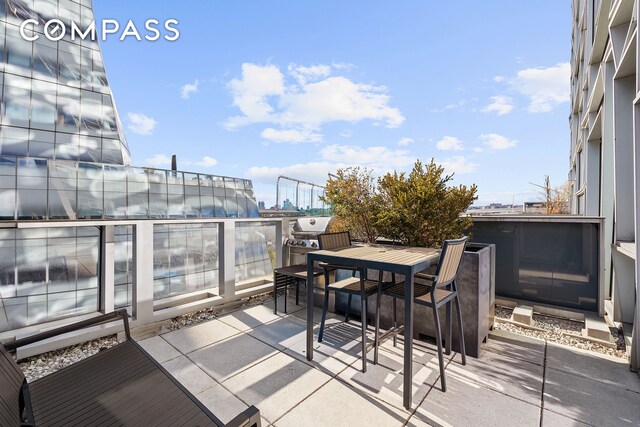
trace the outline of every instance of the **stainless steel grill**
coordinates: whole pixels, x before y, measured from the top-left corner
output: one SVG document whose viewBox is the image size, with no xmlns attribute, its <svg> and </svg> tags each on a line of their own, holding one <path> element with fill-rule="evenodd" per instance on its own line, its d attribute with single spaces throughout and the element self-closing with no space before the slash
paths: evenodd
<svg viewBox="0 0 640 427">
<path fill-rule="evenodd" d="M 285 246 L 289 247 L 291 254 L 305 254 L 310 251 L 319 249 L 317 235 L 325 232 L 332 217 L 304 217 L 296 220 L 291 231 L 291 237 L 285 241 Z"/>
</svg>

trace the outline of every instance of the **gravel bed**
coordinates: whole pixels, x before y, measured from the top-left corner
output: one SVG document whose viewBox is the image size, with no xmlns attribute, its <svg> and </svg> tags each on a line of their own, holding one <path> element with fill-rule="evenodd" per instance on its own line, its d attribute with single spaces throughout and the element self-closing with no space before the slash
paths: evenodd
<svg viewBox="0 0 640 427">
<path fill-rule="evenodd" d="M 216 318 L 229 312 L 236 311 L 238 307 L 231 308 L 226 310 L 215 307 L 213 307 L 190 313 L 189 313 L 171 319 L 171 323 L 168 327 L 169 330 L 174 330 L 182 328 L 215 319 Z M 272 298 L 272 293 L 267 293 L 251 297 L 250 297 L 240 306 L 244 309 L 257 305 L 259 305 Z"/>
<path fill-rule="evenodd" d="M 522 327 L 508 323 L 496 322 L 493 327 L 498 330 L 505 330 L 522 335 L 541 339 L 585 350 L 592 351 L 627 360 L 629 360 L 625 350 L 624 336 L 616 328 L 610 328 L 613 337 L 618 347 L 613 348 L 602 345 L 588 340 L 566 335 L 567 334 L 580 335 L 584 326 L 584 322 L 577 321 L 538 314 L 533 314 L 534 326 L 545 331 L 539 331 Z M 513 309 L 500 306 L 496 306 L 495 314 L 497 318 L 510 319 Z"/>
<path fill-rule="evenodd" d="M 584 326 L 583 322 L 562 319 L 544 315 L 534 314 L 534 325 L 538 328 L 544 329 L 544 332 L 525 328 L 508 323 L 496 322 L 493 327 L 498 330 L 505 330 L 522 335 L 541 339 L 628 360 L 625 350 L 624 338 L 616 329 L 612 328 L 612 333 L 617 343 L 616 349 L 578 338 L 565 335 L 566 333 L 579 334 Z M 116 334 L 103 338 L 64 348 L 22 360 L 19 364 L 29 382 L 33 381 L 56 371 L 117 344 Z M 236 308 L 224 310 L 210 308 L 172 318 L 169 330 L 174 330 L 211 320 Z M 271 298 L 271 294 L 263 294 L 249 299 L 243 304 L 244 308 L 262 304 Z M 506 307 L 496 306 L 496 318 L 509 319 L 513 310 Z"/>
<path fill-rule="evenodd" d="M 19 361 L 18 364 L 25 374 L 28 382 L 31 382 L 95 354 L 102 350 L 112 347 L 118 343 L 116 334 L 76 345 L 45 353 Z M 171 323 L 168 328 L 170 330 L 178 329 L 210 320 L 227 312 L 235 311 L 237 308 L 228 309 L 226 310 L 218 308 L 210 308 L 187 314 L 171 319 Z M 261 304 L 268 300 L 272 297 L 270 293 L 248 298 L 242 306 L 244 308 Z"/>
<path fill-rule="evenodd" d="M 18 364 L 24 373 L 29 383 L 37 379 L 57 371 L 63 368 L 97 353 L 101 351 L 114 346 L 118 343 L 116 335 L 113 335 L 103 338 L 64 348 L 46 353 L 19 361 Z"/>
</svg>

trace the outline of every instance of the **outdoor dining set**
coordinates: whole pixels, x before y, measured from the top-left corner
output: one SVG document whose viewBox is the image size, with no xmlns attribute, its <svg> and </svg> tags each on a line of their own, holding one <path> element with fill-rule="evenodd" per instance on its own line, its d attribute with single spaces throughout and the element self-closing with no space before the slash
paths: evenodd
<svg viewBox="0 0 640 427">
<path fill-rule="evenodd" d="M 378 347 L 386 338 L 392 338 L 395 347 L 397 334 L 403 331 L 404 339 L 403 403 L 408 410 L 411 406 L 414 323 L 414 304 L 430 307 L 433 313 L 435 336 L 438 354 L 441 390 L 446 392 L 445 366 L 443 352 L 450 355 L 453 336 L 453 305 L 455 304 L 458 328 L 459 346 L 463 366 L 466 361 L 462 316 L 457 288 L 456 279 L 468 237 L 445 241 L 440 250 L 430 248 L 382 245 L 353 245 L 348 231 L 318 234 L 319 250 L 307 253 L 307 264 L 290 266 L 274 269 L 274 289 L 285 288 L 292 284 L 296 286 L 296 304 L 299 300 L 299 285 L 306 282 L 306 300 L 312 302 L 314 298 L 314 280 L 320 276 L 324 277 L 322 315 L 317 340 L 322 343 L 324 336 L 330 293 L 340 293 L 348 297 L 345 312 L 345 322 L 349 321 L 352 297 L 360 297 L 361 328 L 362 373 L 367 371 L 367 351 L 374 347 L 374 364 L 378 364 Z M 391 297 L 393 302 L 391 327 L 382 334 L 380 328 L 380 303 L 383 295 Z M 313 303 L 307 306 L 306 350 L 307 360 L 313 360 L 314 344 L 314 320 Z M 375 331 L 373 343 L 367 341 L 367 326 L 368 300 L 375 295 Z M 446 337 L 442 337 L 439 308 L 445 306 Z M 399 325 L 397 299 L 404 301 L 404 323 Z M 345 278 L 341 278 L 345 272 L 351 273 Z M 277 292 L 275 308 L 277 312 Z M 341 270 L 342 276 L 335 273 Z"/>
</svg>

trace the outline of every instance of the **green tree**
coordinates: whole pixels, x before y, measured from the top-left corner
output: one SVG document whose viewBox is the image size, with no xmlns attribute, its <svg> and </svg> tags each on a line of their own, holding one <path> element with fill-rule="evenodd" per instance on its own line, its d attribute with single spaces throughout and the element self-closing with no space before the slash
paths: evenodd
<svg viewBox="0 0 640 427">
<path fill-rule="evenodd" d="M 378 230 L 375 224 L 378 214 L 381 209 L 380 197 L 377 193 L 376 182 L 370 169 L 355 167 L 350 167 L 345 169 L 340 169 L 327 183 L 322 201 L 331 205 L 333 209 L 334 220 L 331 225 L 331 231 L 349 230 L 353 238 L 369 243 L 373 243 L 379 235 Z"/>
<path fill-rule="evenodd" d="M 444 175 L 444 168 L 435 164 L 433 159 L 425 167 L 418 159 L 408 176 L 404 173 L 388 173 L 378 180 L 378 190 L 383 208 L 377 214 L 376 225 L 381 235 L 411 246 L 439 247 L 445 239 L 458 238 L 469 232 L 472 225 L 472 218 L 461 216 L 477 198 L 477 188 L 475 184 L 468 187 L 464 185 L 448 186 L 454 175 Z"/>
</svg>

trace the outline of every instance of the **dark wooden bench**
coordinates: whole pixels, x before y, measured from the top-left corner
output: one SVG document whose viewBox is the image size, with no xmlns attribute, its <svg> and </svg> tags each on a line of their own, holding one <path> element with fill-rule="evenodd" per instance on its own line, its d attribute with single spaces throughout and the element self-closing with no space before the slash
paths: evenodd
<svg viewBox="0 0 640 427">
<path fill-rule="evenodd" d="M 115 312 L 0 345 L 0 426 L 86 426 L 109 425 L 136 426 L 148 425 L 161 426 L 216 426 L 261 427 L 260 411 L 253 405 L 226 424 L 220 420 L 172 376 L 137 343 L 130 337 L 127 310 L 120 310 Z M 122 318 L 124 324 L 126 340 L 121 343 L 28 384 L 23 373 L 10 353 L 23 346 L 73 331 L 114 321 Z"/>
</svg>

